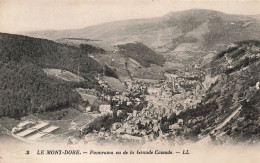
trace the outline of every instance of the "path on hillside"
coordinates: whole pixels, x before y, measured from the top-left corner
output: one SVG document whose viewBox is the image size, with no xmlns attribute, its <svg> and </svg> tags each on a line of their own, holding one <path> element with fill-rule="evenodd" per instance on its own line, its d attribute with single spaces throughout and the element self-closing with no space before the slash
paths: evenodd
<svg viewBox="0 0 260 163">
<path fill-rule="evenodd" d="M 222 122 L 219 126 L 214 129 L 217 130 L 218 130 L 224 127 L 237 113 L 241 110 L 242 106 L 239 106 L 229 117 Z"/>
<path fill-rule="evenodd" d="M 242 109 L 242 106 L 239 106 L 235 111 L 220 124 L 214 129 L 209 133 L 215 133 L 219 130 L 223 128 L 238 112 Z M 207 136 L 203 138 L 196 142 L 197 143 L 201 143 L 199 144 L 204 143 L 209 143 L 207 142 L 211 141 L 211 139 L 209 135 L 207 135 Z"/>
</svg>

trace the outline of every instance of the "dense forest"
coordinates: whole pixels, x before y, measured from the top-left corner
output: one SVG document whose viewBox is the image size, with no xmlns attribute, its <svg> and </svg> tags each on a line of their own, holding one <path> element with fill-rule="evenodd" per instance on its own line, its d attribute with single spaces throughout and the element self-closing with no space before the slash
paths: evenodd
<svg viewBox="0 0 260 163">
<path fill-rule="evenodd" d="M 88 53 L 101 53 L 102 54 L 107 52 L 104 50 L 104 49 L 90 45 L 91 44 L 80 44 L 80 48 L 84 51 Z"/>
<path fill-rule="evenodd" d="M 94 77 L 97 73 L 110 72 L 111 75 L 113 71 L 106 67 L 105 68 L 96 61 L 89 57 L 87 49 L 81 51 L 81 49 L 60 44 L 48 40 L 32 38 L 23 36 L 0 33 L 0 95 L 1 93 L 0 102 L 0 116 L 8 116 L 20 119 L 19 118 L 30 113 L 41 113 L 46 111 L 50 111 L 72 106 L 80 101 L 81 99 L 79 95 L 72 91 L 76 87 L 98 88 L 97 82 Z M 54 68 L 66 70 L 77 73 L 79 66 L 80 75 L 87 80 L 83 82 L 77 83 L 63 81 L 49 77 L 44 73 L 43 68 Z"/>
<path fill-rule="evenodd" d="M 47 111 L 52 111 L 56 109 L 60 109 L 62 107 L 68 107 L 80 101 L 80 96 L 74 92 L 73 93 L 71 88 L 64 85 L 56 79 L 49 78 L 39 67 L 32 64 L 23 65 L 14 63 L 0 63 L 0 94 L 2 95 L 0 99 L 0 116 L 8 116 L 16 118 L 20 118 L 28 113 L 41 113 Z"/>
<path fill-rule="evenodd" d="M 129 43 L 122 45 L 118 45 L 119 48 L 121 53 L 125 55 L 125 56 L 133 59 L 140 63 L 142 66 L 146 67 L 150 67 L 151 64 L 156 64 L 162 66 L 166 60 L 165 59 L 164 57 L 158 54 L 154 51 L 145 45 L 141 43 L 137 42 L 138 43 Z"/>
</svg>

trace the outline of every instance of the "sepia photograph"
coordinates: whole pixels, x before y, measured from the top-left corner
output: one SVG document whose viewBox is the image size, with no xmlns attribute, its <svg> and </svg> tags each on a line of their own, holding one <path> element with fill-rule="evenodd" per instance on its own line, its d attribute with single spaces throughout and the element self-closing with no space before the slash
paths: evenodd
<svg viewBox="0 0 260 163">
<path fill-rule="evenodd" d="M 185 0 L 16 0 L 0 0 L 0 163 L 38 163 L 105 162 L 143 162 L 156 163 L 160 162 L 231 163 L 260 163 L 260 137 L 260 0 Z"/>
</svg>

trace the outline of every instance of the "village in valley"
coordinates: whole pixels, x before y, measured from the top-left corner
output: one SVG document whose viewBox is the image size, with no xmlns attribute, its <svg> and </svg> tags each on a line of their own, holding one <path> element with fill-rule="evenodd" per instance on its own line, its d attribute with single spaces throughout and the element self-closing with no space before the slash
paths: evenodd
<svg viewBox="0 0 260 163">
<path fill-rule="evenodd" d="M 41 141 L 50 139 L 57 140 L 71 144 L 83 143 L 103 143 L 112 141 L 125 143 L 130 142 L 143 143 L 155 140 L 166 140 L 170 137 L 176 135 L 183 127 L 183 119 L 176 119 L 180 113 L 189 109 L 195 109 L 196 105 L 201 102 L 202 97 L 205 93 L 205 89 L 202 83 L 205 77 L 205 73 L 198 70 L 190 73 L 183 73 L 176 71 L 176 73 L 164 73 L 165 80 L 159 80 L 156 82 L 149 82 L 127 79 L 121 84 L 125 88 L 121 92 L 111 90 L 109 84 L 101 74 L 96 77 L 101 90 L 77 88 L 75 91 L 79 93 L 84 101 L 78 108 L 83 115 L 79 118 L 65 120 L 61 123 L 65 123 L 66 129 L 53 121 L 40 121 L 27 119 L 26 121 L 22 121 L 18 126 L 13 128 L 12 134 L 22 140 L 31 141 Z M 58 131 L 63 129 L 63 133 Z"/>
<path fill-rule="evenodd" d="M 97 74 L 95 78 L 98 84 L 98 88 L 83 88 L 79 87 L 73 90 L 80 96 L 82 101 L 75 106 L 63 110 L 51 112 L 43 116 L 39 117 L 32 115 L 24 117 L 20 121 L 9 126 L 11 131 L 10 135 L 26 142 L 55 142 L 66 143 L 67 145 L 74 144 L 132 143 L 143 144 L 156 141 L 160 142 L 164 141 L 175 144 L 184 144 L 186 140 L 193 139 L 196 141 L 206 141 L 213 140 L 224 141 L 227 139 L 220 139 L 227 127 L 223 127 L 239 114 L 243 105 L 235 103 L 231 106 L 231 110 L 222 111 L 222 113 L 228 112 L 230 116 L 225 116 L 216 119 L 204 117 L 197 112 L 198 108 L 202 106 L 203 100 L 208 99 L 207 92 L 216 82 L 219 76 L 211 77 L 206 70 L 193 65 L 191 67 L 180 70 L 163 71 L 164 79 L 159 80 L 134 78 L 118 79 L 101 74 Z M 86 80 L 79 75 L 68 71 L 62 71 L 58 69 L 44 69 L 44 72 L 52 77 L 66 81 L 80 82 Z M 207 107 L 210 108 L 216 106 L 221 108 L 224 104 L 221 97 L 217 99 L 214 105 Z M 204 121 L 214 121 L 214 125 L 210 125 L 206 129 Z M 257 82 L 252 89 L 259 90 L 259 82 Z M 189 118 L 193 114 L 197 116 L 194 118 Z M 239 102 L 244 101 L 241 98 Z M 196 135 L 193 138 L 192 134 Z"/>
<path fill-rule="evenodd" d="M 195 109 L 196 105 L 201 102 L 202 97 L 205 93 L 204 85 L 201 82 L 205 76 L 204 72 L 197 71 L 194 73 L 181 73 L 171 74 L 165 72 L 165 80 L 161 80 L 155 83 L 148 83 L 126 79 L 123 84 L 127 87 L 125 91 L 121 92 L 114 92 L 110 91 L 108 83 L 100 78 L 98 78 L 100 86 L 104 92 L 99 97 L 103 104 L 100 104 L 98 111 L 88 106 L 85 108 L 87 113 L 99 112 L 99 116 L 110 116 L 114 119 L 110 128 L 102 127 L 94 129 L 88 125 L 86 125 L 80 129 L 81 133 L 83 139 L 77 141 L 83 140 L 84 143 L 95 142 L 110 142 L 112 141 L 125 143 L 128 142 L 140 142 L 144 143 L 150 141 L 168 139 L 168 137 L 176 135 L 183 127 L 183 119 L 178 119 L 176 118 L 180 113 L 189 109 Z M 85 93 L 90 93 L 87 89 Z M 74 137 L 74 143 L 77 137 Z M 168 120 L 171 122 L 164 123 Z"/>
</svg>

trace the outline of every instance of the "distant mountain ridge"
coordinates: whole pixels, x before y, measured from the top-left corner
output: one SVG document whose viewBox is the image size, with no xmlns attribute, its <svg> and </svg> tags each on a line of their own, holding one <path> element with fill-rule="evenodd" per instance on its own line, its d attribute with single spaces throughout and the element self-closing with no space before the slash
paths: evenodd
<svg viewBox="0 0 260 163">
<path fill-rule="evenodd" d="M 112 44 L 115 45 L 132 42 L 140 42 L 159 52 L 164 53 L 173 52 L 178 46 L 193 47 L 193 50 L 202 50 L 204 51 L 215 50 L 228 44 L 236 41 L 249 40 L 260 40 L 260 21 L 250 16 L 225 14 L 217 11 L 200 9 L 193 9 L 179 12 L 173 12 L 161 17 L 155 18 L 131 20 L 120 21 L 101 24 L 80 29 L 55 31 L 42 31 L 27 33 L 25 34 L 30 36 L 50 39 L 54 40 L 71 37 L 97 40 L 108 41 Z"/>
</svg>

